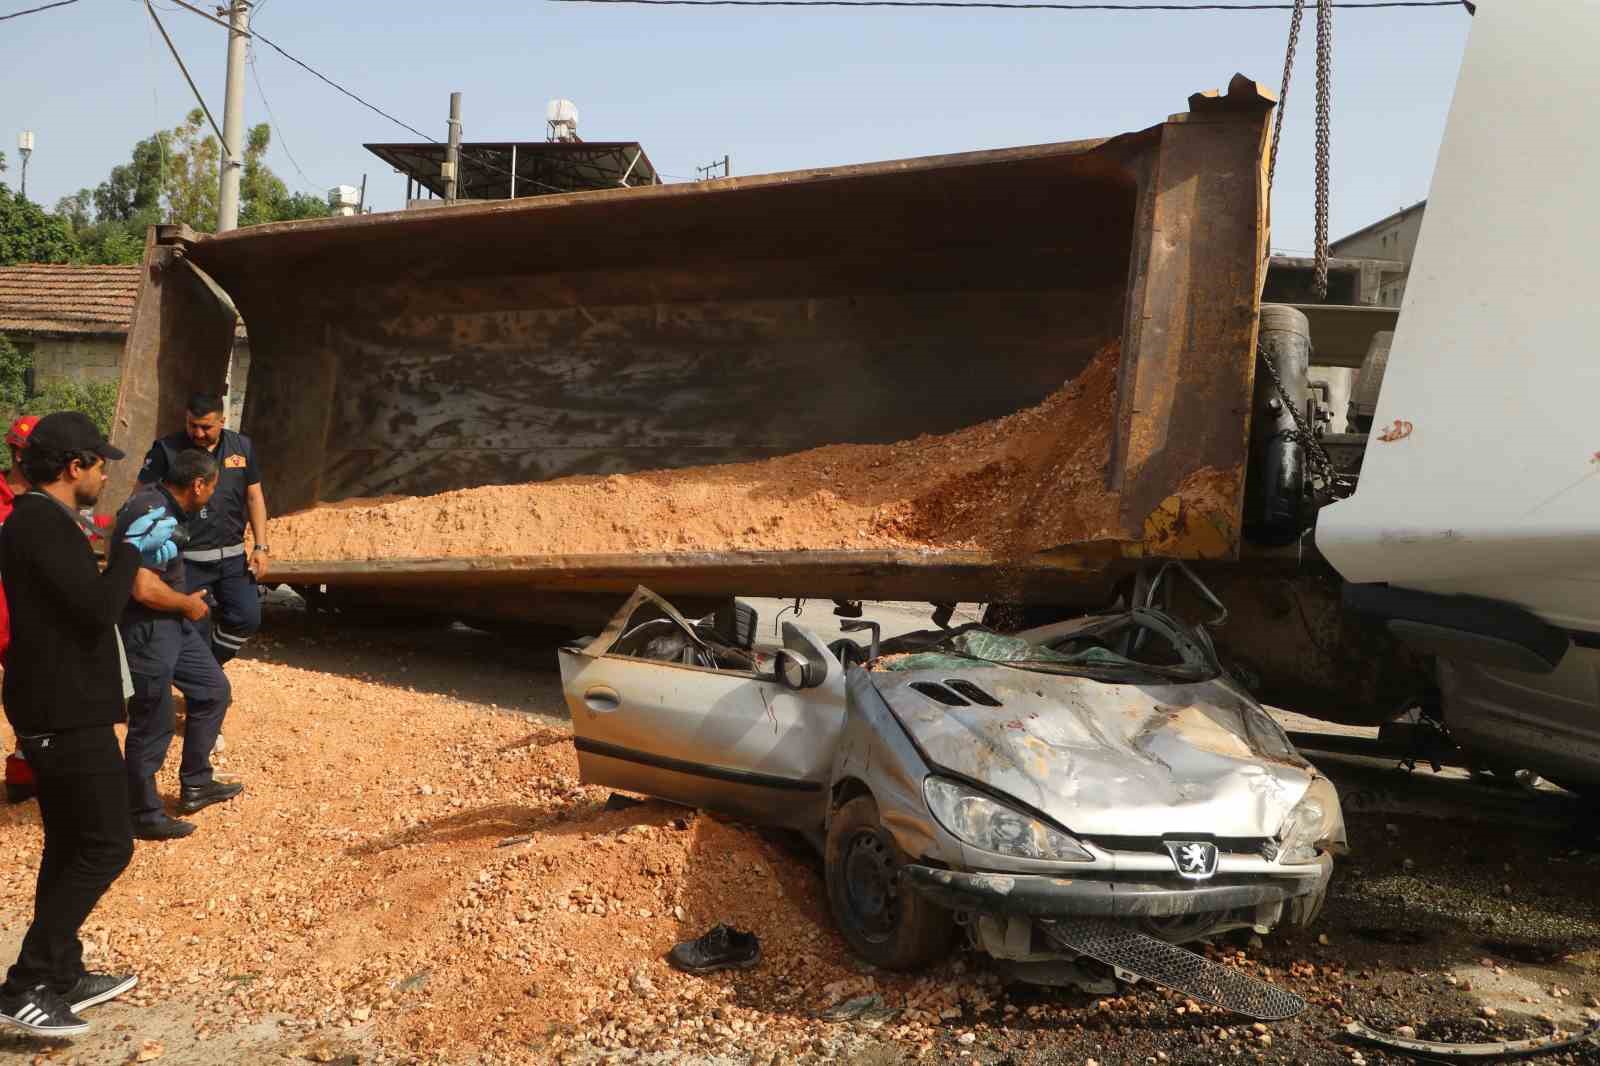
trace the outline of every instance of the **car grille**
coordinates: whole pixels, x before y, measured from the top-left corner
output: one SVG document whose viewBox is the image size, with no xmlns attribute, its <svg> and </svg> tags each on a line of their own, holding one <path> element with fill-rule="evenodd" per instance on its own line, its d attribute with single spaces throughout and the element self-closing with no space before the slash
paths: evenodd
<svg viewBox="0 0 1600 1066">
<path fill-rule="evenodd" d="M 1278 847 L 1276 841 L 1269 837 L 1212 837 L 1201 834 L 1190 836 L 1173 834 L 1167 839 L 1204 840 L 1215 844 L 1220 854 L 1262 855 L 1270 860 L 1276 857 Z M 1086 838 L 1102 849 L 1117 851 L 1138 852 L 1166 855 L 1165 839 L 1152 836 L 1132 836 L 1099 835 Z"/>
</svg>

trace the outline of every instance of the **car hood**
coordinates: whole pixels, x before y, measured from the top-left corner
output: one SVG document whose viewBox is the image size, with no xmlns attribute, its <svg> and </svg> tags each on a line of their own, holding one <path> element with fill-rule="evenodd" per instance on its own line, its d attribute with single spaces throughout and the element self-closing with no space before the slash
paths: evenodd
<svg viewBox="0 0 1600 1066">
<path fill-rule="evenodd" d="M 1145 837 L 1187 833 L 1229 837 L 1273 837 L 1316 775 L 1259 705 L 1226 680 L 1174 685 L 1120 685 L 1000 666 L 956 671 L 873 672 L 873 682 L 932 767 L 972 779 L 1035 808 L 1080 836 Z M 947 706 L 916 686 L 954 681 L 975 685 L 1000 705 Z"/>
</svg>

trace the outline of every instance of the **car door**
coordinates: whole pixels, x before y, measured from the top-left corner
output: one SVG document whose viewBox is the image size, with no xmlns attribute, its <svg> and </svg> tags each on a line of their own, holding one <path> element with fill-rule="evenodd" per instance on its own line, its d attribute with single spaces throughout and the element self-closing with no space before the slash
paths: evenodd
<svg viewBox="0 0 1600 1066">
<path fill-rule="evenodd" d="M 564 692 L 571 713 L 582 781 L 732 814 L 754 822 L 806 829 L 820 825 L 833 752 L 844 718 L 843 667 L 815 637 L 790 623 L 786 628 L 786 644 L 827 666 L 822 684 L 799 692 L 785 688 L 768 669 L 738 670 L 706 666 L 693 627 L 666 602 L 643 588 L 637 590 L 600 636 L 585 646 L 564 648 L 559 655 Z M 636 653 L 642 635 L 650 633 L 683 645 L 687 662 L 642 658 Z"/>
</svg>

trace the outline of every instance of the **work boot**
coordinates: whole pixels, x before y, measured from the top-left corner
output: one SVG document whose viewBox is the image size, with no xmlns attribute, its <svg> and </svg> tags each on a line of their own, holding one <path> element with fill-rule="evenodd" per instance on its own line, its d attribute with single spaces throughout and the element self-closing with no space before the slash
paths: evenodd
<svg viewBox="0 0 1600 1066">
<path fill-rule="evenodd" d="M 214 780 L 205 785 L 190 787 L 186 786 L 181 789 L 177 810 L 179 814 L 191 814 L 210 806 L 230 800 L 242 792 L 244 787 L 242 783 Z"/>
<path fill-rule="evenodd" d="M 162 841 L 180 839 L 191 834 L 196 828 L 194 823 L 171 818 L 163 813 L 152 818 L 136 820 L 133 825 L 133 834 L 137 839 L 151 841 Z"/>
<path fill-rule="evenodd" d="M 139 978 L 135 975 L 118 975 L 95 973 L 84 973 L 64 998 L 74 1014 L 117 997 L 137 985 Z"/>
<path fill-rule="evenodd" d="M 754 934 L 719 924 L 699 938 L 678 943 L 668 954 L 669 963 L 680 970 L 696 974 L 731 968 L 751 968 L 760 961 L 761 951 L 759 940 Z"/>
</svg>

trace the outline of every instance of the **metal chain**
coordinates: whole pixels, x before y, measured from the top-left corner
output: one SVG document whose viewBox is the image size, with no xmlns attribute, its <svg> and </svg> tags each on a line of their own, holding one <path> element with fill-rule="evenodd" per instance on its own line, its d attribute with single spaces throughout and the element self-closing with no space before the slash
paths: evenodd
<svg viewBox="0 0 1600 1066">
<path fill-rule="evenodd" d="M 1313 291 L 1318 301 L 1325 301 L 1328 293 L 1328 239 L 1330 160 L 1330 102 L 1331 90 L 1332 0 L 1317 0 L 1316 89 L 1315 261 L 1313 283 Z"/>
<path fill-rule="evenodd" d="M 1329 455 L 1307 423 L 1300 409 L 1300 403 L 1290 396 L 1276 368 L 1263 347 L 1258 347 L 1258 357 L 1271 379 L 1278 397 L 1289 412 L 1297 428 L 1289 435 L 1305 447 L 1314 493 L 1325 496 L 1329 501 L 1343 499 L 1354 493 L 1356 486 L 1355 478 L 1337 472 Z"/>
<path fill-rule="evenodd" d="M 1289 34 L 1271 145 L 1269 161 L 1268 191 L 1269 197 L 1273 186 L 1279 147 L 1294 61 L 1305 8 L 1305 0 L 1295 0 L 1291 18 Z"/>
</svg>

